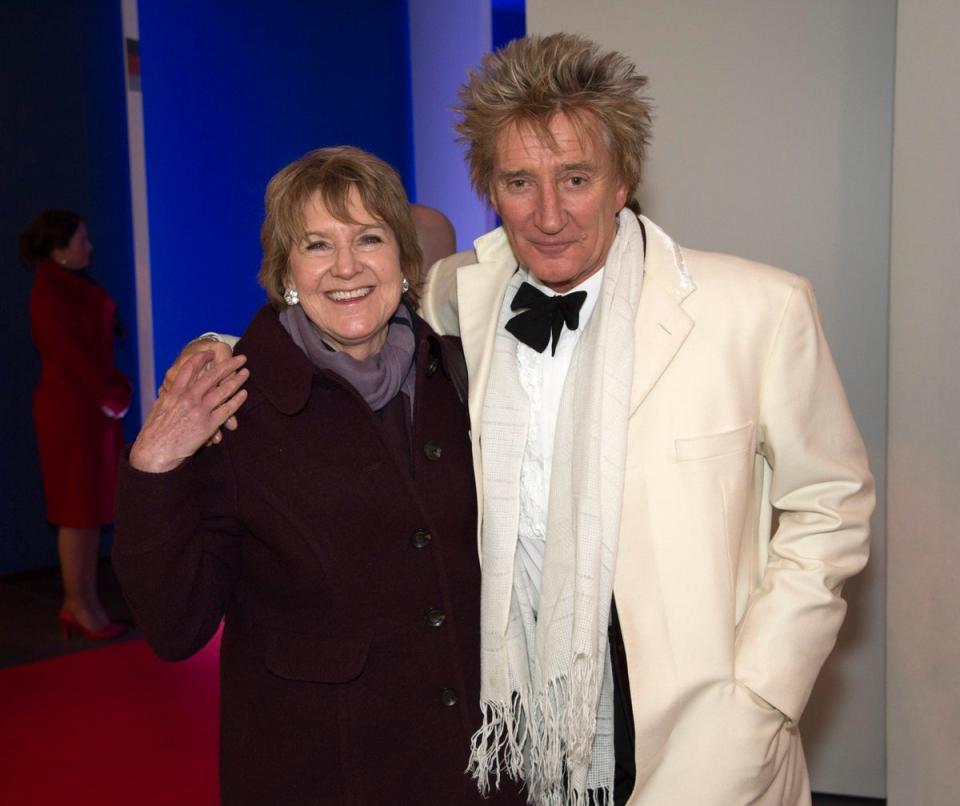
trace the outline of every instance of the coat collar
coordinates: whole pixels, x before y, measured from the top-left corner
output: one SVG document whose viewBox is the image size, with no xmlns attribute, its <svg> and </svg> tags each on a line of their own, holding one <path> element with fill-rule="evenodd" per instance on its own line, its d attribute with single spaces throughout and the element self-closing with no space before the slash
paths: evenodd
<svg viewBox="0 0 960 806">
<path fill-rule="evenodd" d="M 694 326 L 694 321 L 681 305 L 696 288 L 678 244 L 648 218 L 640 216 L 646 235 L 646 254 L 639 248 L 633 258 L 644 267 L 645 274 L 635 323 L 636 355 L 630 409 L 632 414 L 641 404 L 678 351 Z M 470 413 L 474 422 L 478 423 L 489 373 L 490 359 L 503 298 L 517 263 L 503 229 L 498 228 L 474 241 L 477 262 L 461 266 L 457 271 L 457 303 L 461 336 L 470 379 Z M 621 216 L 632 215 L 629 210 L 623 210 Z"/>
<path fill-rule="evenodd" d="M 56 284 L 65 289 L 69 289 L 77 294 L 100 289 L 99 285 L 87 269 L 77 270 L 66 268 L 50 258 L 42 258 L 35 266 L 37 274 L 44 277 L 45 281 Z"/>
<path fill-rule="evenodd" d="M 697 288 L 687 268 L 680 246 L 649 218 L 642 215 L 638 217 L 644 228 L 646 254 L 636 256 L 644 262 L 645 282 L 650 280 L 679 305 Z M 459 267 L 458 272 L 458 285 L 466 279 L 471 291 L 482 293 L 504 292 L 510 277 L 519 265 L 512 252 L 504 230 L 500 227 L 476 239 L 474 243 L 477 262 Z M 458 289 L 458 299 L 461 321 L 464 314 L 464 301 L 470 309 L 473 296 Z M 622 216 L 632 215 L 630 210 L 621 211 Z M 484 305 L 490 301 L 484 298 Z"/>
<path fill-rule="evenodd" d="M 249 383 L 257 388 L 274 407 L 283 414 L 290 416 L 299 413 L 306 405 L 310 395 L 314 376 L 318 371 L 310 360 L 294 342 L 279 321 L 277 313 L 270 305 L 265 305 L 256 314 L 235 348 L 235 353 L 245 355 L 250 373 Z M 422 319 L 414 314 L 413 319 L 418 351 L 424 340 L 429 340 L 432 354 L 442 361 L 441 351 L 436 336 Z M 332 378 L 337 376 L 330 372 L 319 372 Z"/>
<path fill-rule="evenodd" d="M 275 408 L 285 415 L 293 415 L 302 410 L 308 400 L 311 389 L 314 367 L 307 357 L 296 345 L 280 324 L 277 313 L 271 306 L 265 305 L 256 314 L 235 348 L 235 353 L 246 355 L 250 377 L 248 383 L 258 389 Z"/>
</svg>

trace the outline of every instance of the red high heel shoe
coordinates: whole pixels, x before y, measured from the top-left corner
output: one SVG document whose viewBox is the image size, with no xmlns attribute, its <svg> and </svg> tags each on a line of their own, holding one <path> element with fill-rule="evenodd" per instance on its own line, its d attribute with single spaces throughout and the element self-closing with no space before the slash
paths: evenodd
<svg viewBox="0 0 960 806">
<path fill-rule="evenodd" d="M 58 614 L 58 620 L 65 639 L 71 638 L 73 633 L 77 632 L 88 640 L 98 641 L 103 640 L 110 640 L 118 637 L 128 630 L 125 625 L 115 622 L 109 622 L 103 629 L 97 630 L 90 629 L 81 624 L 74 613 L 66 608 L 61 608 Z"/>
</svg>

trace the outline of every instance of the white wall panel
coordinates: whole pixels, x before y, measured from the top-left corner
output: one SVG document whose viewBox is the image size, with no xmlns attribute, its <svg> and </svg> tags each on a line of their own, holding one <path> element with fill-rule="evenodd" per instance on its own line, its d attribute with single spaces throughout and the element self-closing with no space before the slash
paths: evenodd
<svg viewBox="0 0 960 806">
<path fill-rule="evenodd" d="M 878 480 L 880 503 L 874 522 L 874 552 L 868 570 L 846 588 L 850 611 L 837 648 L 822 675 L 802 724 L 814 790 L 878 797 L 884 795 L 884 590 L 887 324 L 893 84 L 896 0 L 703 0 L 618 2 L 614 0 L 527 0 L 528 32 L 541 33 L 564 30 L 586 34 L 605 46 L 627 52 L 650 79 L 649 93 L 656 105 L 653 146 L 640 198 L 645 211 L 681 242 L 694 247 L 731 252 L 784 267 L 812 279 L 827 333 Z"/>
<path fill-rule="evenodd" d="M 956 41 L 960 26 L 960 4 L 955 0 L 900 0 L 898 13 L 891 264 L 890 357 L 888 635 L 888 795 L 891 806 L 952 806 L 960 801 L 960 767 L 957 760 L 960 737 L 960 559 L 957 548 L 960 519 L 960 441 L 956 430 L 960 405 L 960 317 L 956 314 L 960 293 L 960 57 Z"/>
</svg>

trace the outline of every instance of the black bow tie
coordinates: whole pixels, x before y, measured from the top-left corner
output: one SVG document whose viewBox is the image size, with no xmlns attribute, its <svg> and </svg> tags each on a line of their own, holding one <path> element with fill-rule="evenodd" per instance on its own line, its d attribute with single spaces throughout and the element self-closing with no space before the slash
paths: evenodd
<svg viewBox="0 0 960 806">
<path fill-rule="evenodd" d="M 514 316 L 505 324 L 505 328 L 519 340 L 542 354 L 552 337 L 551 355 L 555 355 L 556 348 L 564 323 L 571 330 L 578 329 L 580 310 L 587 296 L 587 291 L 578 291 L 563 295 L 548 296 L 527 282 L 522 282 L 511 303 L 511 310 L 527 309 Z"/>
</svg>

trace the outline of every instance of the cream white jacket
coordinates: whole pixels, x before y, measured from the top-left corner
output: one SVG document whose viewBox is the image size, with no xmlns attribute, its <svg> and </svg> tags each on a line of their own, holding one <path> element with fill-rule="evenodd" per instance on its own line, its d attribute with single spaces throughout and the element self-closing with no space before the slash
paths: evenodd
<svg viewBox="0 0 960 806">
<path fill-rule="evenodd" d="M 615 592 L 628 661 L 635 724 L 637 783 L 630 806 L 800 806 L 811 801 L 797 723 L 844 617 L 843 582 L 864 567 L 874 492 L 866 455 L 822 331 L 811 287 L 804 278 L 742 259 L 681 248 L 646 218 L 647 252 L 635 254 L 636 271 L 646 270 L 635 326 L 635 360 Z M 478 507 L 482 513 L 481 414 L 500 305 L 516 262 L 502 229 L 478 238 L 474 249 L 440 261 L 430 272 L 421 313 L 438 332 L 461 336 L 470 378 L 470 407 Z"/>
</svg>

